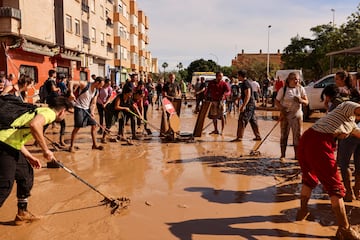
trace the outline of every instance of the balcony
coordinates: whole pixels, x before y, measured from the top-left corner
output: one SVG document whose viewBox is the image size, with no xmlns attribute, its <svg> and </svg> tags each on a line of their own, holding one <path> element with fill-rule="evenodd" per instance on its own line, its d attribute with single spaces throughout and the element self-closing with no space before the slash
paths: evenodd
<svg viewBox="0 0 360 240">
<path fill-rule="evenodd" d="M 19 34 L 19 30 L 21 27 L 21 11 L 17 9 L 8 7 L 0 7 L 0 34 L 2 35 L 13 34 L 17 35 Z"/>
<path fill-rule="evenodd" d="M 9 7 L 0 7 L 0 17 L 6 17 L 13 18 L 19 20 L 21 20 L 21 11 L 18 9 L 13 8 Z"/>
<path fill-rule="evenodd" d="M 86 44 L 90 44 L 90 38 L 89 37 L 83 36 L 82 39 L 83 39 L 83 43 Z"/>
<path fill-rule="evenodd" d="M 115 50 L 111 47 L 113 46 L 107 46 L 107 52 L 113 53 L 114 51 Z"/>
<path fill-rule="evenodd" d="M 106 21 L 106 26 L 112 28 L 113 28 L 114 25 L 111 19 L 109 18 L 107 18 Z"/>
<path fill-rule="evenodd" d="M 85 13 L 89 13 L 89 5 L 84 2 L 82 2 L 81 6 L 82 4 L 82 11 L 87 12 Z"/>
</svg>

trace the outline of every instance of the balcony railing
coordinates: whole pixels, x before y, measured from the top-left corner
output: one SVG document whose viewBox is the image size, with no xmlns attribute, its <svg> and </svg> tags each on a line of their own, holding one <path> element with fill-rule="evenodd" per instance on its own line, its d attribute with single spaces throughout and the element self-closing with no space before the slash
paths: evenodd
<svg viewBox="0 0 360 240">
<path fill-rule="evenodd" d="M 113 53 L 114 51 L 114 50 L 111 46 L 107 46 L 107 52 Z"/>
<path fill-rule="evenodd" d="M 0 17 L 9 17 L 14 18 L 20 20 L 21 20 L 21 11 L 18 9 L 13 8 L 9 7 L 0 7 Z"/>
</svg>

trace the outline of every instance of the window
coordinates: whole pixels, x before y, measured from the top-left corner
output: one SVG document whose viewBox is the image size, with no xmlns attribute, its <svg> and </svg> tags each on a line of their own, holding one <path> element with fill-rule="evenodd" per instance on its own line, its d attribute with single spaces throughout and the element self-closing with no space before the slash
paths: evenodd
<svg viewBox="0 0 360 240">
<path fill-rule="evenodd" d="M 105 36 L 103 32 L 102 33 L 101 31 L 100 36 L 101 45 L 104 46 L 105 40 Z"/>
<path fill-rule="evenodd" d="M 96 29 L 94 28 L 92 28 L 91 35 L 91 40 L 94 42 L 96 42 Z"/>
<path fill-rule="evenodd" d="M 80 21 L 77 19 L 74 20 L 75 24 L 75 33 L 76 35 L 80 35 Z"/>
<path fill-rule="evenodd" d="M 95 0 L 91 0 L 91 6 L 90 7 L 92 12 L 95 12 Z"/>
<path fill-rule="evenodd" d="M 84 81 L 88 81 L 88 76 L 86 71 L 80 71 L 80 80 Z"/>
<path fill-rule="evenodd" d="M 123 16 L 127 19 L 129 19 L 129 15 L 127 11 L 127 6 L 125 5 L 123 5 Z"/>
<path fill-rule="evenodd" d="M 100 16 L 103 20 L 104 18 L 104 6 L 102 5 L 100 5 Z"/>
<path fill-rule="evenodd" d="M 21 65 L 20 66 L 19 70 L 20 74 L 24 74 L 29 76 L 33 79 L 35 84 L 38 83 L 38 71 L 36 67 L 35 66 Z"/>
<path fill-rule="evenodd" d="M 69 68 L 67 67 L 63 67 L 59 66 L 56 68 L 57 76 L 60 74 L 63 74 L 67 77 L 69 77 Z"/>
<path fill-rule="evenodd" d="M 72 32 L 72 17 L 70 15 L 66 15 L 66 31 L 71 32 Z"/>
<path fill-rule="evenodd" d="M 118 5 L 118 9 L 116 10 L 120 13 L 123 13 L 123 4 L 120 0 L 120 3 Z"/>
</svg>

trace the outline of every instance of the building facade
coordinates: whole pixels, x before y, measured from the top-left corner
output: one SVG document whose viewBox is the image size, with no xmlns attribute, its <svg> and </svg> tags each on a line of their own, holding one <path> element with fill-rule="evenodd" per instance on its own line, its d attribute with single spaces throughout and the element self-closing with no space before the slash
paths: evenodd
<svg viewBox="0 0 360 240">
<path fill-rule="evenodd" d="M 246 53 L 243 49 L 240 54 L 239 52 L 234 59 L 232 61 L 232 66 L 236 68 L 236 69 L 240 69 L 244 67 L 244 66 L 248 66 L 256 62 L 264 63 L 266 66 L 267 62 L 268 53 L 263 53 L 261 49 L 258 53 Z M 269 61 L 270 65 L 276 66 L 280 69 L 282 69 L 283 65 L 282 61 L 281 60 L 281 54 L 279 49 L 276 53 L 269 53 Z"/>
<path fill-rule="evenodd" d="M 75 80 L 89 80 L 91 74 L 108 77 L 118 84 L 123 83 L 127 78 L 127 74 L 131 72 L 138 72 L 144 76 L 156 69 L 151 54 L 147 49 L 149 43 L 148 34 L 149 26 L 147 17 L 144 12 L 138 9 L 136 0 L 40 0 L 34 1 L 12 0 L 0 0 L 0 72 L 7 74 L 13 73 L 17 78 L 21 73 L 30 75 L 37 83 L 37 90 L 47 78 L 48 69 L 56 69 L 58 73 L 64 73 Z"/>
</svg>

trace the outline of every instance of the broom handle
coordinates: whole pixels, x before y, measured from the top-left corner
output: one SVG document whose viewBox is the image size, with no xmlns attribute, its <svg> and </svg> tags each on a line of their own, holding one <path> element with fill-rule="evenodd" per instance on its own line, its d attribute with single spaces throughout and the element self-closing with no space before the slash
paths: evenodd
<svg viewBox="0 0 360 240">
<path fill-rule="evenodd" d="M 260 143 L 253 151 L 257 151 L 267 138 L 277 126 L 280 122 L 280 117 L 279 119 L 274 125 L 272 128 Z"/>
<path fill-rule="evenodd" d="M 66 171 L 86 185 L 96 192 L 103 196 L 104 198 L 108 200 L 112 200 L 112 199 L 108 197 L 93 186 L 84 180 L 76 174 L 70 169 L 63 165 L 64 164 L 56 160 L 53 160 L 53 161 Z"/>
</svg>

